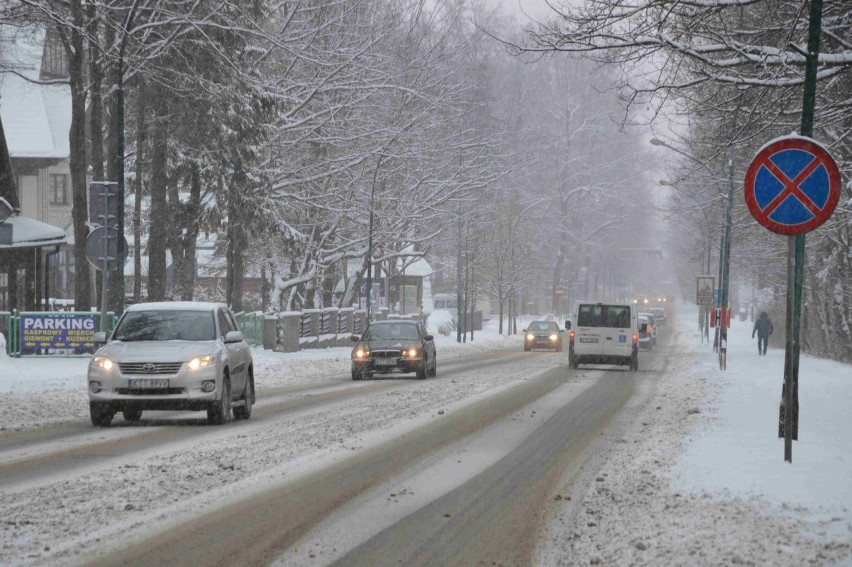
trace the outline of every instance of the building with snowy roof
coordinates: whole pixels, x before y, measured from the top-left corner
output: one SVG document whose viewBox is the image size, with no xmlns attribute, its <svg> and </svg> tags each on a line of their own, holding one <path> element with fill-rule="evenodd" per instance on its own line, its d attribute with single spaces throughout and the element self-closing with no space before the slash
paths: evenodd
<svg viewBox="0 0 852 567">
<path fill-rule="evenodd" d="M 0 26 L 0 112 L 12 173 L 12 181 L 6 189 L 16 194 L 7 196 L 17 210 L 5 223 L 12 226 L 11 238 L 0 246 L 0 310 L 19 308 L 32 309 L 41 304 L 41 298 L 53 296 L 70 297 L 73 293 L 73 255 L 69 246 L 71 230 L 71 205 L 69 132 L 71 119 L 70 88 L 66 81 L 53 84 L 43 83 L 68 77 L 67 59 L 58 38 L 50 39 L 42 26 Z"/>
</svg>

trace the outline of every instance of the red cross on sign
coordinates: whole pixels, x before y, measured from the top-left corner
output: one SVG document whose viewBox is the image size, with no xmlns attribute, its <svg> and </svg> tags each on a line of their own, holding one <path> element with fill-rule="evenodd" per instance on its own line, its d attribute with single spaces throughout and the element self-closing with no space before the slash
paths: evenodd
<svg viewBox="0 0 852 567">
<path fill-rule="evenodd" d="M 811 139 L 794 135 L 775 140 L 764 146 L 757 154 L 747 170 L 744 187 L 746 203 L 751 213 L 760 224 L 774 232 L 785 235 L 805 234 L 823 224 L 832 214 L 839 200 L 841 188 L 841 182 L 839 170 L 831 155 L 820 145 Z"/>
</svg>

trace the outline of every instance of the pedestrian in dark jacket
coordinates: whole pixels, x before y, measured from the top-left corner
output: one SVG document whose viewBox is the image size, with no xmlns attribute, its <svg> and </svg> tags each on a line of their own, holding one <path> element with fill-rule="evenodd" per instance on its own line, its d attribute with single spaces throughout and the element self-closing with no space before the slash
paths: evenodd
<svg viewBox="0 0 852 567">
<path fill-rule="evenodd" d="M 757 334 L 758 340 L 758 347 L 759 355 L 766 355 L 769 337 L 773 332 L 774 328 L 766 312 L 761 312 L 757 321 L 756 321 L 753 329 L 752 338 Z"/>
</svg>

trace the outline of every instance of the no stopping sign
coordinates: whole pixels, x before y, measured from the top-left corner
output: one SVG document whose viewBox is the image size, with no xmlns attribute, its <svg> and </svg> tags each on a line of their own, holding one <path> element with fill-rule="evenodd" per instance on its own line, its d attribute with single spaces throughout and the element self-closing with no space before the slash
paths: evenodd
<svg viewBox="0 0 852 567">
<path fill-rule="evenodd" d="M 839 200 L 841 181 L 839 170 L 831 155 L 820 145 L 812 139 L 798 136 L 788 136 L 770 142 L 760 150 L 751 163 L 746 174 L 744 190 L 746 203 L 751 213 L 760 224 L 773 232 L 784 235 L 795 235 L 807 233 L 824 223 L 832 214 Z"/>
</svg>

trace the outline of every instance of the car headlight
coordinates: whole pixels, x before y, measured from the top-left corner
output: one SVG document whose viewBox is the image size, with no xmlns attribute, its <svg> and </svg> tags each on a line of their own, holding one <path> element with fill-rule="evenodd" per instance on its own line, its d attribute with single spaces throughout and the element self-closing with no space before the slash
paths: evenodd
<svg viewBox="0 0 852 567">
<path fill-rule="evenodd" d="M 215 364 L 215 357 L 212 355 L 207 355 L 205 356 L 200 356 L 192 358 L 188 364 L 189 370 L 196 370 Z"/>
<path fill-rule="evenodd" d="M 362 348 L 357 348 L 353 353 L 353 357 L 357 359 L 363 359 L 369 356 L 370 352 L 369 351 Z"/>
<path fill-rule="evenodd" d="M 97 355 L 92 358 L 91 365 L 109 371 L 113 368 L 114 364 L 112 360 L 105 356 Z"/>
<path fill-rule="evenodd" d="M 533 334 L 528 334 L 526 337 L 527 340 L 529 341 L 533 341 L 535 337 Z"/>
<path fill-rule="evenodd" d="M 404 354 L 411 358 L 414 358 L 418 356 L 418 352 L 416 348 L 412 348 L 404 352 Z"/>
<path fill-rule="evenodd" d="M 556 341 L 558 339 L 558 335 L 554 334 L 551 334 L 549 337 L 551 341 Z"/>
</svg>

